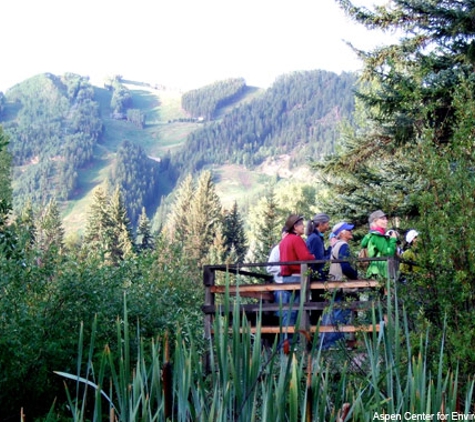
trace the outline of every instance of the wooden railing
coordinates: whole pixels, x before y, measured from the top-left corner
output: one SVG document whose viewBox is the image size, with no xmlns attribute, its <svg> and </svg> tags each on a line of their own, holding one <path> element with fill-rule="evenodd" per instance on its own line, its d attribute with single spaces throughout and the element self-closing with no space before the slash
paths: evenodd
<svg viewBox="0 0 475 422">
<path fill-rule="evenodd" d="M 216 314 L 224 313 L 227 309 L 232 313 L 237 308 L 232 304 L 225 307 L 222 299 L 227 292 L 231 298 L 239 296 L 238 309 L 239 313 L 245 313 L 254 333 L 257 329 L 256 324 L 260 323 L 259 329 L 262 334 L 278 334 L 284 331 L 291 333 L 296 330 L 312 333 L 335 332 L 352 333 L 364 331 L 380 331 L 380 322 L 364 324 L 358 324 L 354 322 L 332 326 L 322 326 L 319 322 L 322 312 L 330 306 L 334 309 L 341 308 L 350 309 L 354 314 L 369 310 L 378 303 L 384 293 L 381 281 L 364 279 L 341 281 L 311 281 L 309 266 L 313 264 L 323 263 L 328 261 L 314 260 L 316 261 L 302 261 L 271 263 L 250 263 L 234 265 L 208 265 L 204 267 L 203 280 L 205 291 L 205 300 L 202 309 L 205 315 L 205 335 L 208 339 L 212 334 L 213 320 Z M 275 283 L 272 276 L 256 270 L 272 265 L 296 265 L 301 265 L 301 277 L 300 282 L 292 283 Z M 300 305 L 285 305 L 274 302 L 274 291 L 300 291 Z M 300 310 L 299 327 L 283 327 L 276 311 Z M 352 294 L 353 298 L 350 302 L 333 302 L 331 296 L 336 290 Z M 390 266 L 397 267 L 397 259 L 387 258 L 369 258 L 356 260 L 354 264 L 364 261 L 387 260 Z M 216 283 L 218 273 L 227 274 L 228 282 Z M 229 275 L 235 275 L 236 282 L 229 283 Z M 340 260 L 334 260 L 330 262 L 347 262 Z"/>
</svg>

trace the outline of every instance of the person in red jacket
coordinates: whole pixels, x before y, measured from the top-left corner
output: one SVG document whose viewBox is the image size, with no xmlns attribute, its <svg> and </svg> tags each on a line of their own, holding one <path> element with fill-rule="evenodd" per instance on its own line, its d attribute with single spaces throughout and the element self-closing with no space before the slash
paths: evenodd
<svg viewBox="0 0 475 422">
<path fill-rule="evenodd" d="M 302 237 L 305 229 L 304 224 L 304 217 L 296 214 L 292 214 L 287 219 L 285 226 L 288 235 L 281 241 L 279 246 L 281 262 L 315 260 L 314 255 L 310 253 Z M 298 309 L 298 305 L 300 301 L 300 296 L 299 292 L 285 291 L 275 291 L 275 301 L 280 304 L 290 304 L 293 297 L 293 302 L 295 310 L 289 311 L 282 311 L 282 315 L 282 326 L 286 327 L 295 325 Z M 283 283 L 300 282 L 301 276 L 301 269 L 300 264 L 282 265 L 281 272 Z M 285 335 L 286 339 L 292 337 Z"/>
</svg>

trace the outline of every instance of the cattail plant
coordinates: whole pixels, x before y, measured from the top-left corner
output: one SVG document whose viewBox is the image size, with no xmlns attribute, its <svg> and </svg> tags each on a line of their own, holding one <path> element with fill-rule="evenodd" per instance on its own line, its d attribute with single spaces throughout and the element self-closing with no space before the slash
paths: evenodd
<svg viewBox="0 0 475 422">
<path fill-rule="evenodd" d="M 278 422 L 320 421 L 325 422 L 366 421 L 387 415 L 409 415 L 465 413 L 473 412 L 474 378 L 464 384 L 460 382 L 458 372 L 443 372 L 444 346 L 442 342 L 437 362 L 430 362 L 428 352 L 428 333 L 421 334 L 415 349 L 411 343 L 411 335 L 404 308 L 399 309 L 396 290 L 387 285 L 387 300 L 372 311 L 373 324 L 380 323 L 380 332 L 360 333 L 360 347 L 351 352 L 343 348 L 329 352 L 319 349 L 318 335 L 307 338 L 286 354 L 277 339 L 272 346 L 264 346 L 259 329 L 261 319 L 257 317 L 255 334 L 251 329 L 246 316 L 239 312 L 239 296 L 232 305 L 228 294 L 223 301 L 224 313 L 215 315 L 212 338 L 208 339 L 208 350 L 200 350 L 193 344 L 183 342 L 178 326 L 173 352 L 169 353 L 167 339 L 146 343 L 138 334 L 131 340 L 126 304 L 123 317 L 117 321 L 118 350 L 113 352 L 106 347 L 99 362 L 95 363 L 94 342 L 92 337 L 86 364 L 83 365 L 83 338 L 80 334 L 77 374 L 58 374 L 75 381 L 76 394 L 68 393 L 70 411 L 74 421 L 135 421 Z M 204 364 L 204 353 L 210 366 Z"/>
</svg>

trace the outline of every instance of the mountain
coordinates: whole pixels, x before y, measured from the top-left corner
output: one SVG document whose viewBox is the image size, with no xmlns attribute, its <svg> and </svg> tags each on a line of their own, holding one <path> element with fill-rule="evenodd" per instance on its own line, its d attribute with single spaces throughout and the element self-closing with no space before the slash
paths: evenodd
<svg viewBox="0 0 475 422">
<path fill-rule="evenodd" d="M 146 83 L 126 80 L 121 77 L 106 81 L 102 87 L 91 85 L 87 77 L 69 73 L 64 75 L 40 74 L 13 87 L 0 97 L 0 123 L 9 137 L 14 166 L 13 181 L 15 209 L 20 209 L 29 199 L 39 207 L 54 196 L 62 203 L 66 230 L 80 230 L 84 223 L 93 188 L 107 180 L 112 187 L 117 184 L 122 187 L 131 221 L 135 224 L 143 206 L 153 215 L 184 174 L 212 166 L 217 176 L 217 184 L 231 177 L 244 190 L 249 191 L 249 185 L 278 163 L 286 163 L 287 169 L 301 165 L 310 157 L 315 158 L 332 151 L 339 132 L 338 126 L 342 119 L 350 120 L 354 106 L 352 92 L 356 75 L 316 71 L 285 74 L 268 90 L 247 86 L 243 79 L 226 80 L 186 93 L 160 86 L 152 86 Z"/>
</svg>

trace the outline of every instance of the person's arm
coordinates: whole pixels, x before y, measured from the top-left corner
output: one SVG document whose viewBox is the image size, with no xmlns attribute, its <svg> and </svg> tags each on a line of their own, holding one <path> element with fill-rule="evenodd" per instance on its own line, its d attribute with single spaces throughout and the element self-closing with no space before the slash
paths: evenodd
<svg viewBox="0 0 475 422">
<path fill-rule="evenodd" d="M 392 237 L 388 238 L 384 236 L 373 235 L 371 240 L 374 244 L 376 248 L 379 252 L 379 256 L 384 257 L 386 256 L 389 257 L 395 256 L 396 251 L 397 247 L 397 237 Z"/>
<path fill-rule="evenodd" d="M 297 256 L 297 260 L 301 261 L 314 260 L 316 259 L 314 254 L 312 254 L 304 241 L 301 237 L 298 237 L 297 241 L 295 243 L 295 251 Z"/>
<path fill-rule="evenodd" d="M 348 261 L 347 261 L 339 263 L 341 264 L 342 273 L 349 279 L 352 280 L 356 280 L 358 279 L 358 275 L 356 270 L 352 268 L 352 267 Z M 338 259 L 340 260 L 349 259 L 350 257 L 350 250 L 348 244 L 344 243 L 345 244 L 342 244 L 339 250 Z"/>
</svg>

